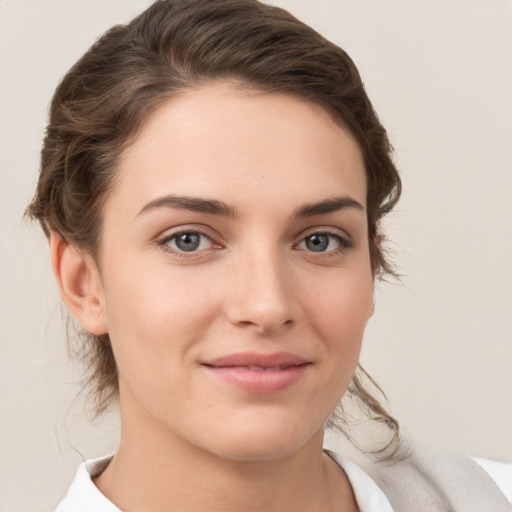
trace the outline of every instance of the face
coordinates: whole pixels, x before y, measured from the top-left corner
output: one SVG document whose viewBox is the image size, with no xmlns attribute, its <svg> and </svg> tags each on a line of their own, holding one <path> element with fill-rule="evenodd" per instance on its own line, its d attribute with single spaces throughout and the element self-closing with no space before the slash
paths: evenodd
<svg viewBox="0 0 512 512">
<path fill-rule="evenodd" d="M 161 107 L 150 118 L 121 160 L 118 179 L 106 202 L 99 260 L 103 315 L 119 369 L 121 412 L 127 429 L 144 420 L 146 433 L 149 429 L 218 456 L 239 460 L 275 458 L 290 455 L 320 435 L 325 420 L 344 394 L 357 363 L 365 324 L 372 312 L 373 277 L 370 263 L 366 216 L 366 183 L 362 156 L 353 138 L 319 107 L 291 96 L 243 92 L 228 85 L 219 84 L 189 91 Z"/>
</svg>

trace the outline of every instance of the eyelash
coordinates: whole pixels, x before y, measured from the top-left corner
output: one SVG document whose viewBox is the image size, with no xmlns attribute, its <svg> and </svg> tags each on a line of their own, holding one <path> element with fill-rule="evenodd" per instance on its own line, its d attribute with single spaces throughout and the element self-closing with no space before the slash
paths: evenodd
<svg viewBox="0 0 512 512">
<path fill-rule="evenodd" d="M 211 247 L 216 245 L 219 248 L 221 248 L 220 244 L 215 244 L 211 237 L 202 232 L 198 230 L 191 229 L 189 230 L 184 230 L 168 235 L 161 239 L 157 241 L 158 245 L 162 247 L 163 250 L 172 254 L 176 256 L 181 257 L 187 258 L 193 257 L 208 250 L 210 248 L 197 251 L 198 250 L 188 251 L 181 250 L 178 248 L 174 248 L 169 246 L 169 244 L 172 240 L 176 240 L 179 236 L 184 235 L 198 235 L 203 239 L 207 239 L 210 243 Z"/>
<path fill-rule="evenodd" d="M 339 245 L 334 249 L 327 251 L 321 251 L 317 252 L 313 251 L 306 251 L 310 254 L 316 255 L 324 257 L 333 257 L 338 256 L 348 250 L 354 248 L 354 243 L 348 238 L 343 236 L 337 231 L 326 229 L 316 230 L 308 233 L 301 238 L 300 242 L 296 246 L 300 244 L 305 244 L 307 239 L 315 235 L 318 236 L 327 236 L 331 238 L 336 240 Z"/>
<path fill-rule="evenodd" d="M 199 230 L 189 229 L 191 230 L 184 230 L 168 235 L 161 239 L 157 240 L 157 244 L 165 251 L 179 257 L 190 258 L 196 256 L 209 250 L 210 248 L 199 250 L 186 251 L 168 246 L 172 240 L 176 240 L 180 235 L 197 235 L 203 239 L 209 240 L 211 246 L 216 246 L 218 249 L 223 247 L 219 244 L 215 244 L 212 238 Z M 313 254 L 320 255 L 324 257 L 337 256 L 354 247 L 354 243 L 349 239 L 342 236 L 339 232 L 325 229 L 314 231 L 302 236 L 298 243 L 293 246 L 295 248 L 304 243 L 305 244 L 308 238 L 314 236 L 327 236 L 337 241 L 339 245 L 337 248 L 326 251 L 320 251 L 316 252 L 311 250 L 306 252 Z"/>
</svg>

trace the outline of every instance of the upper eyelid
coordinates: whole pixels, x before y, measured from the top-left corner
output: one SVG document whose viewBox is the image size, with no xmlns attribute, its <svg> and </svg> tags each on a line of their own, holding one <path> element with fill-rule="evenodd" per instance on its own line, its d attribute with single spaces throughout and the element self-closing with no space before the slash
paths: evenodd
<svg viewBox="0 0 512 512">
<path fill-rule="evenodd" d="M 168 228 L 164 230 L 158 235 L 154 238 L 158 241 L 167 240 L 184 233 L 197 233 L 202 235 L 212 240 L 212 241 L 220 236 L 213 229 L 206 226 L 198 225 L 182 225 L 172 228 Z"/>
<path fill-rule="evenodd" d="M 326 234 L 338 237 L 348 242 L 353 243 L 353 239 L 351 235 L 345 230 L 340 228 L 325 226 L 315 226 L 315 227 L 304 229 L 296 238 L 299 242 L 305 238 L 314 234 Z"/>
<path fill-rule="evenodd" d="M 161 237 L 160 242 L 166 242 L 175 238 L 179 236 L 179 235 L 192 233 L 197 234 L 201 236 L 203 236 L 213 242 L 215 242 L 214 241 L 211 236 L 208 235 L 202 232 L 194 230 L 186 230 L 182 231 L 178 231 L 173 233 L 171 233 L 166 236 Z"/>
</svg>

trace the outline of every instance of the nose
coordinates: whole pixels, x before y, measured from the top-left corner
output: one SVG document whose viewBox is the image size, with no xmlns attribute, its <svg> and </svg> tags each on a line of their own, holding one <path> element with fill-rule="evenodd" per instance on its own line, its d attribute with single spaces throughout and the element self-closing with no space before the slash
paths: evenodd
<svg viewBox="0 0 512 512">
<path fill-rule="evenodd" d="M 226 314 L 230 322 L 240 327 L 250 329 L 259 334 L 275 334 L 292 326 L 298 320 L 298 309 L 297 298 L 294 292 L 294 283 L 289 266 L 276 254 L 267 253 L 258 255 L 253 254 L 242 257 L 233 272 L 231 280 L 230 293 L 226 306 Z"/>
</svg>

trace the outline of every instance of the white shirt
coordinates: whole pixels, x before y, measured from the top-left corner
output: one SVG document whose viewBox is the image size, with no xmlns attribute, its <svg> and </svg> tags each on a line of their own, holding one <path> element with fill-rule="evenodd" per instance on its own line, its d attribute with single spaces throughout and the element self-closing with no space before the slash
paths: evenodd
<svg viewBox="0 0 512 512">
<path fill-rule="evenodd" d="M 106 498 L 93 483 L 92 476 L 99 475 L 106 467 L 113 456 L 88 461 L 80 465 L 75 478 L 66 496 L 58 506 L 55 512 L 123 512 Z M 353 462 L 338 454 L 328 451 L 330 455 L 345 471 L 353 489 L 359 508 L 361 512 L 395 512 L 382 490 L 369 475 Z M 494 481 L 512 505 L 512 464 L 501 463 L 484 459 L 473 459 Z"/>
</svg>

